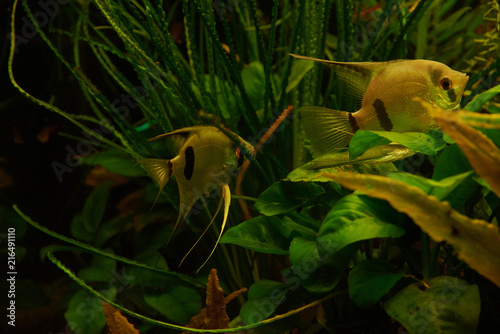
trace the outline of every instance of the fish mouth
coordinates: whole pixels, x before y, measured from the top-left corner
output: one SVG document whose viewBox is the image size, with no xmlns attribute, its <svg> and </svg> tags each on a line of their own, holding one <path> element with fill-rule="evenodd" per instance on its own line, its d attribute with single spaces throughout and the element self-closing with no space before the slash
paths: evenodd
<svg viewBox="0 0 500 334">
<path fill-rule="evenodd" d="M 464 73 L 460 81 L 460 86 L 456 88 L 443 92 L 439 94 L 440 99 L 436 103 L 439 107 L 447 109 L 454 110 L 458 108 L 460 104 L 466 85 L 469 79 L 469 77 Z"/>
</svg>

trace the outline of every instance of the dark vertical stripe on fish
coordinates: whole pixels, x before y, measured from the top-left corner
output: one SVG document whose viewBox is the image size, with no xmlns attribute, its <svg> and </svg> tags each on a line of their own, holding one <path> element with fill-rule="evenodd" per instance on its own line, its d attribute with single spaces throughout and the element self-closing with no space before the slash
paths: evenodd
<svg viewBox="0 0 500 334">
<path fill-rule="evenodd" d="M 185 160 L 184 175 L 187 180 L 189 180 L 192 178 L 194 169 L 195 159 L 194 150 L 192 146 L 188 146 L 185 151 Z"/>
<path fill-rule="evenodd" d="M 390 131 L 393 129 L 393 125 L 388 115 L 384 104 L 382 100 L 378 99 L 375 99 L 374 103 L 373 101 L 373 106 L 375 110 L 378 119 L 381 127 L 386 131 Z"/>
<path fill-rule="evenodd" d="M 349 113 L 348 116 L 348 120 L 351 126 L 352 131 L 355 133 L 359 130 L 359 126 L 358 126 L 356 118 L 351 114 L 353 113 Z"/>
<path fill-rule="evenodd" d="M 167 162 L 168 178 L 170 179 L 172 175 L 173 170 L 173 166 L 170 160 L 167 161 Z"/>
<path fill-rule="evenodd" d="M 447 92 L 447 94 L 450 100 L 450 102 L 455 102 L 457 100 L 457 96 L 454 90 L 455 89 L 449 89 Z"/>
</svg>

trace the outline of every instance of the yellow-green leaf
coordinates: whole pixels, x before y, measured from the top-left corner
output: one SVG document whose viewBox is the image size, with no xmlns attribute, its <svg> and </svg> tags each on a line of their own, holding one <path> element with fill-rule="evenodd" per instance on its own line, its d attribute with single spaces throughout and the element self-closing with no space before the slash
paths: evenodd
<svg viewBox="0 0 500 334">
<path fill-rule="evenodd" d="M 343 185 L 348 188 L 358 190 L 370 196 L 386 200 L 397 210 L 406 214 L 437 242 L 445 241 L 454 247 L 458 257 L 479 273 L 489 279 L 500 287 L 500 233 L 498 227 L 483 220 L 469 218 L 452 209 L 448 202 L 440 202 L 436 197 L 425 194 L 421 189 L 396 180 L 374 175 L 365 175 L 339 172 L 335 174 L 325 174 L 324 176 Z"/>
<path fill-rule="evenodd" d="M 458 114 L 450 112 L 443 112 L 436 109 L 429 109 L 431 116 L 433 116 L 438 124 L 455 142 L 466 156 L 472 166 L 479 176 L 485 179 L 495 193 L 500 197 L 500 151 L 492 141 L 482 133 L 468 125 Z"/>
</svg>

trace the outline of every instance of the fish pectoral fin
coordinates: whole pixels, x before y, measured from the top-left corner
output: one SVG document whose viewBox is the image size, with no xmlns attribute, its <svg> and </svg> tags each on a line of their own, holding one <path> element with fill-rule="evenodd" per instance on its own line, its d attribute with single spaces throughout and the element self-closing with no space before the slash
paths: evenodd
<svg viewBox="0 0 500 334">
<path fill-rule="evenodd" d="M 301 114 L 301 121 L 306 132 L 307 138 L 311 141 L 313 152 L 316 157 L 329 153 L 337 152 L 338 150 L 343 148 L 348 144 L 355 132 L 353 128 L 357 127 L 355 118 L 352 114 L 344 111 L 339 111 L 321 107 L 310 106 L 298 108 L 297 112 Z"/>
<path fill-rule="evenodd" d="M 157 183 L 159 187 L 159 191 L 157 196 L 153 204 L 154 207 L 164 187 L 169 180 L 172 173 L 172 164 L 170 160 L 166 159 L 153 159 L 147 158 L 139 160 L 139 162 L 150 177 Z"/>
<path fill-rule="evenodd" d="M 215 216 L 214 215 L 214 220 L 221 206 L 222 200 L 224 200 L 224 216 L 220 232 L 217 240 L 211 252 L 205 261 L 200 267 L 197 271 L 197 274 L 201 269 L 208 261 L 214 252 L 219 242 L 225 228 L 227 221 L 229 211 L 229 207 L 231 202 L 231 195 L 229 186 L 227 184 L 222 187 L 222 194 L 221 199 L 219 203 L 219 207 Z"/>
</svg>

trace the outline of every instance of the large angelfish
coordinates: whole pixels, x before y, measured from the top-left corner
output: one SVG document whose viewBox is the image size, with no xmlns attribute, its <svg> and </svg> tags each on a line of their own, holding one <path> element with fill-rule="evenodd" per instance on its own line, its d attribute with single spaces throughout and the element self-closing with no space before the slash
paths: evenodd
<svg viewBox="0 0 500 334">
<path fill-rule="evenodd" d="M 398 60 L 383 62 L 336 62 L 301 56 L 292 54 L 295 58 L 315 61 L 326 65 L 334 70 L 338 74 L 340 83 L 344 94 L 360 105 L 360 109 L 353 113 L 312 106 L 302 107 L 297 110 L 301 116 L 301 120 L 307 135 L 311 141 L 314 155 L 318 156 L 335 151 L 347 145 L 355 132 L 360 129 L 364 130 L 406 132 L 424 132 L 438 127 L 421 102 L 426 102 L 433 106 L 449 109 L 458 107 L 468 79 L 466 74 L 454 70 L 439 62 L 427 60 Z"/>
<path fill-rule="evenodd" d="M 169 138 L 180 140 L 180 148 L 177 155 L 172 159 L 143 159 L 139 161 L 147 172 L 159 185 L 158 199 L 162 190 L 172 176 L 176 178 L 178 185 L 180 197 L 179 214 L 172 233 L 171 238 L 176 229 L 189 213 L 194 204 L 202 195 L 207 194 L 216 189 L 222 193 L 218 208 L 209 226 L 214 220 L 218 213 L 224 198 L 224 217 L 221 232 L 214 248 L 203 265 L 208 261 L 219 241 L 227 220 L 230 203 L 230 190 L 228 185 L 230 178 L 243 163 L 244 155 L 240 147 L 243 147 L 251 153 L 254 148 L 239 136 L 229 131 L 233 139 L 214 126 L 201 126 L 187 127 L 149 139 L 149 141 L 155 141 L 160 139 Z"/>
</svg>

